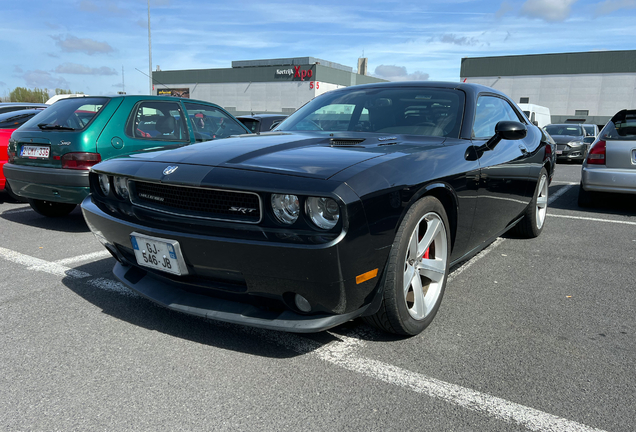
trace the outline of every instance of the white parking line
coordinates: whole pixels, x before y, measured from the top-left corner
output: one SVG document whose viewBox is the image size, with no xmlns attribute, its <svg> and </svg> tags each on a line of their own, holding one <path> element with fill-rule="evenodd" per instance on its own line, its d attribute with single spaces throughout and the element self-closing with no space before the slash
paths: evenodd
<svg viewBox="0 0 636 432">
<path fill-rule="evenodd" d="M 455 405 L 510 423 L 521 425 L 532 431 L 547 432 L 563 432 L 567 431 L 588 432 L 604 432 L 594 428 L 500 398 L 439 380 L 386 363 L 356 355 L 355 350 L 364 345 L 364 341 L 354 336 L 337 336 L 340 341 L 322 345 L 315 341 L 293 334 L 255 329 L 239 326 L 246 333 L 254 334 L 298 353 L 316 356 L 326 362 L 380 381 L 448 402 Z M 92 277 L 90 274 L 65 267 L 57 263 L 49 262 L 0 247 L 0 256 L 9 261 L 26 266 L 30 269 L 46 272 L 60 276 L 67 275 L 76 278 Z M 107 279 L 99 278 L 88 280 L 87 285 L 128 296 L 137 296 L 121 283 Z M 489 247 L 473 258 L 478 260 L 504 241 L 500 238 Z M 470 266 L 466 265 L 457 270 L 463 271 Z"/>
<path fill-rule="evenodd" d="M 91 261 L 91 260 L 103 258 L 112 256 L 106 249 L 101 251 L 87 254 L 68 258 L 63 259 L 55 261 L 56 264 L 65 265 L 86 261 Z"/>
<path fill-rule="evenodd" d="M 448 278 L 448 282 L 452 281 L 455 278 L 474 264 L 489 253 L 495 248 L 505 241 L 505 238 L 498 237 L 494 242 L 471 259 L 458 268 L 450 274 Z"/>
<path fill-rule="evenodd" d="M 565 215 L 548 214 L 548 216 L 552 217 L 572 219 L 599 222 L 619 224 L 632 225 L 636 225 L 636 222 L 626 221 L 615 220 L 596 218 Z"/>
<path fill-rule="evenodd" d="M 550 195 L 548 199 L 548 205 L 552 204 L 554 201 L 571 189 L 575 185 L 577 185 L 577 183 L 573 184 L 569 184 L 560 188 L 555 193 Z"/>
<path fill-rule="evenodd" d="M 33 212 L 33 211 L 30 207 L 28 208 L 24 208 L 12 210 L 8 210 L 1 213 L 4 215 L 16 214 L 20 213 L 29 212 Z"/>
<path fill-rule="evenodd" d="M 92 276 L 85 272 L 70 268 L 56 263 L 50 262 L 23 254 L 1 247 L 0 248 L 0 256 L 9 261 L 26 266 L 30 270 L 40 271 L 59 276 L 70 276 L 76 278 L 84 278 Z"/>
</svg>

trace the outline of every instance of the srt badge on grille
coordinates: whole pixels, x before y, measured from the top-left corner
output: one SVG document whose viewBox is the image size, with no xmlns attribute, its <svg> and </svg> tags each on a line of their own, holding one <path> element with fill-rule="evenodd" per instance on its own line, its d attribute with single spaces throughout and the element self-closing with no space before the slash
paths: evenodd
<svg viewBox="0 0 636 432">
<path fill-rule="evenodd" d="M 257 209 L 254 208 L 238 207 L 233 206 L 229 208 L 229 211 L 238 212 L 242 213 L 243 214 L 248 214 L 256 211 Z"/>
<path fill-rule="evenodd" d="M 164 175 L 168 175 L 174 173 L 178 168 L 178 166 L 168 166 L 163 171 L 163 173 Z"/>
</svg>

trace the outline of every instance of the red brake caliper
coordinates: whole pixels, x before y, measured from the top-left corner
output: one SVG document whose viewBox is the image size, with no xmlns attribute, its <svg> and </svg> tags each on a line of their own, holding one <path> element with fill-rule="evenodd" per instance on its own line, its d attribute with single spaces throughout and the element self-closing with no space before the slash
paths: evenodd
<svg viewBox="0 0 636 432">
<path fill-rule="evenodd" d="M 430 245 L 425 252 L 422 258 L 425 259 L 429 259 L 430 247 Z"/>
</svg>

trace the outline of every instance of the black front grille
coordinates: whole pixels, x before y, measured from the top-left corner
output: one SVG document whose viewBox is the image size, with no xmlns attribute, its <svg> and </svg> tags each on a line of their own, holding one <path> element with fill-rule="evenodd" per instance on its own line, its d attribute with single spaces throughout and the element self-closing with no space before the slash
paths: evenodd
<svg viewBox="0 0 636 432">
<path fill-rule="evenodd" d="M 134 204 L 164 212 L 190 217 L 219 220 L 224 220 L 251 223 L 258 223 L 261 219 L 261 212 L 259 196 L 254 193 L 191 187 L 186 187 L 137 181 L 132 181 L 132 199 Z"/>
</svg>

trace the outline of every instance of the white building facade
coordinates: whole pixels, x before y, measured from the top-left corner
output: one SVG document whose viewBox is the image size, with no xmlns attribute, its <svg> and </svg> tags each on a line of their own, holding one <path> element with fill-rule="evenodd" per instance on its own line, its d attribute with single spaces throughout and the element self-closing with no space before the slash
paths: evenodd
<svg viewBox="0 0 636 432">
<path fill-rule="evenodd" d="M 153 72 L 154 94 L 188 94 L 190 98 L 212 102 L 223 107 L 233 114 L 238 115 L 253 113 L 277 113 L 290 114 L 315 97 L 328 91 L 352 85 L 385 81 L 376 78 L 354 73 L 350 67 L 311 57 L 242 61 L 232 61 L 232 68 L 219 69 L 161 71 Z"/>
<path fill-rule="evenodd" d="M 461 80 L 486 85 L 502 91 L 518 103 L 529 103 L 549 107 L 553 123 L 560 123 L 568 121 L 579 121 L 603 125 L 620 110 L 636 108 L 636 51 L 601 51 L 593 52 L 496 57 L 466 58 L 462 59 Z"/>
</svg>

